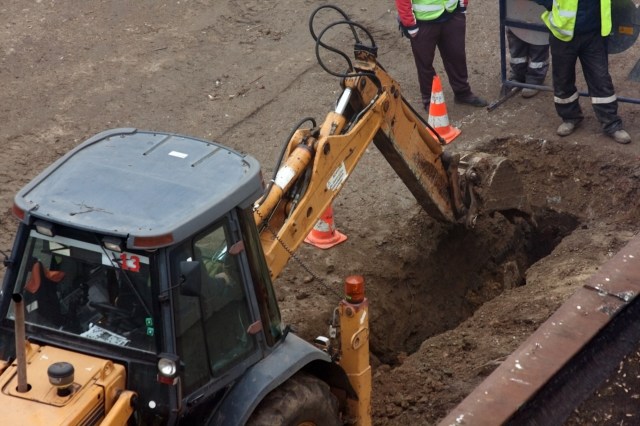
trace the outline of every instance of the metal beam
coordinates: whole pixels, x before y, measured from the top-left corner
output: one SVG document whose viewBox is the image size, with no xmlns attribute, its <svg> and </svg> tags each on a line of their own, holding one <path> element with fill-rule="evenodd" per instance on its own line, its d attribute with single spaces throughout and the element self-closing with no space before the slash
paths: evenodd
<svg viewBox="0 0 640 426">
<path fill-rule="evenodd" d="M 635 237 L 580 288 L 539 328 L 441 422 L 440 426 L 459 425 L 561 425 L 577 406 L 592 394 L 605 379 L 610 376 L 623 358 L 635 348 L 640 340 L 640 300 L 637 296 L 640 292 L 640 237 Z"/>
</svg>

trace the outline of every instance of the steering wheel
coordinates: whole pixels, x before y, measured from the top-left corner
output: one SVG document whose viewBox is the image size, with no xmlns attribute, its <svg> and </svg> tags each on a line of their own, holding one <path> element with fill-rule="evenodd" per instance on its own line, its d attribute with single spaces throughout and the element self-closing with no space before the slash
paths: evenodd
<svg viewBox="0 0 640 426">
<path fill-rule="evenodd" d="M 94 308 L 107 317 L 110 317 L 128 319 L 130 316 L 130 312 L 112 305 L 108 303 L 100 302 L 89 301 L 88 305 L 92 308 Z"/>
</svg>

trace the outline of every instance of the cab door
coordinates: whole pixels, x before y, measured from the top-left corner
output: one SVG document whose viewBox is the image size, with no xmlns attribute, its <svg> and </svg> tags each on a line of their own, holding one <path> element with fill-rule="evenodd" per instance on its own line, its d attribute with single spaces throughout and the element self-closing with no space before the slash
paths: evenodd
<svg viewBox="0 0 640 426">
<path fill-rule="evenodd" d="M 176 350 L 181 365 L 180 372 L 183 393 L 187 400 L 204 397 L 226 386 L 262 357 L 263 336 L 261 324 L 247 279 L 249 275 L 246 270 L 247 263 L 239 234 L 233 230 L 237 229 L 235 216 L 232 211 L 229 215 L 196 235 L 169 253 L 172 267 L 172 296 Z M 186 268 L 197 271 L 187 277 L 182 272 Z M 200 281 L 195 286 L 190 281 Z"/>
</svg>

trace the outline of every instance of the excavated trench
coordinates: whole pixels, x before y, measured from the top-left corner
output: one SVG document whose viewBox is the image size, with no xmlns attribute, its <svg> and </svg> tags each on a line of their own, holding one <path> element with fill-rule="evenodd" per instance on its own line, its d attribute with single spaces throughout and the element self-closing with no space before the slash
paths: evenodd
<svg viewBox="0 0 640 426">
<path fill-rule="evenodd" d="M 405 356 L 416 351 L 423 341 L 434 335 L 455 327 L 474 313 L 476 309 L 505 290 L 526 284 L 526 271 L 531 265 L 550 254 L 557 245 L 580 225 L 579 219 L 572 214 L 534 206 L 533 213 L 535 227 L 520 217 L 512 221 L 499 214 L 486 218 L 472 231 L 458 228 L 442 230 L 437 249 L 426 261 L 406 262 L 402 272 L 404 279 L 382 297 L 372 296 L 372 300 L 385 300 L 385 304 L 375 303 L 380 315 L 373 315 L 371 350 L 382 363 L 394 365 Z M 399 306 L 405 307 L 400 314 L 386 311 Z M 433 241 L 425 239 L 418 241 L 419 245 Z M 389 304 L 390 299 L 399 301 Z M 378 332 L 389 329 L 390 333 Z M 419 253 L 427 252 L 424 247 Z"/>
<path fill-rule="evenodd" d="M 588 147 L 524 138 L 500 138 L 487 143 L 480 149 L 491 154 L 507 156 L 516 165 L 530 200 L 535 226 L 520 218 L 509 219 L 498 213 L 481 218 L 472 230 L 438 224 L 425 215 L 414 216 L 396 230 L 394 240 L 381 247 L 393 261 L 382 261 L 374 278 L 385 284 L 368 288 L 369 298 L 373 300 L 371 350 L 380 362 L 394 366 L 417 350 L 425 340 L 455 327 L 474 313 L 481 305 L 507 290 L 526 284 L 527 270 L 550 254 L 562 240 L 577 229 L 584 229 L 596 223 L 606 223 L 618 228 L 632 228 L 637 204 L 640 168 L 629 156 L 597 152 Z"/>
</svg>

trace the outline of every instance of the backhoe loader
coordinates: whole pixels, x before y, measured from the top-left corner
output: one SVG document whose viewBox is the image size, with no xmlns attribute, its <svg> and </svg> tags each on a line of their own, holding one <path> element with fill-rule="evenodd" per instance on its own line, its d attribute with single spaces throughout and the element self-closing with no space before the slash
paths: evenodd
<svg viewBox="0 0 640 426">
<path fill-rule="evenodd" d="M 309 26 L 317 48 L 335 51 L 347 62 L 346 72 L 340 73 L 342 92 L 320 126 L 312 119 L 302 120 L 287 140 L 273 178 L 265 184 L 257 160 L 215 142 L 170 133 L 124 128 L 100 132 L 61 157 L 18 192 L 11 209 L 19 222 L 11 254 L 5 260 L 6 269 L 0 300 L 0 404 L 3 424 L 92 425 L 97 424 L 326 425 L 371 424 L 368 307 L 361 275 L 346 277 L 344 298 L 337 306 L 328 337 L 306 342 L 283 325 L 272 283 L 343 187 L 372 141 L 428 214 L 441 221 L 471 227 L 479 216 L 492 211 L 526 212 L 526 200 L 513 165 L 506 159 L 477 154 L 453 153 L 402 96 L 400 86 L 376 60 L 377 48 L 369 32 L 335 6 L 323 6 L 312 13 Z M 354 59 L 324 42 L 326 31 L 337 26 L 347 27 L 354 36 Z M 317 12 L 328 9 L 342 17 L 316 35 L 313 23 Z"/>
</svg>

